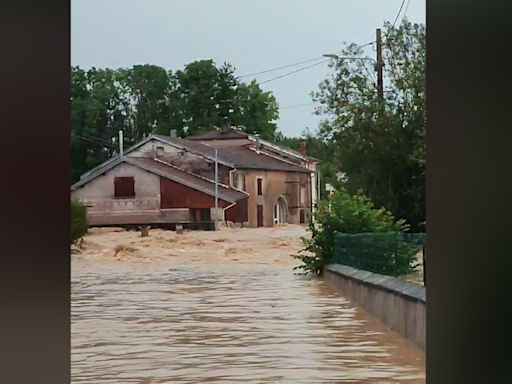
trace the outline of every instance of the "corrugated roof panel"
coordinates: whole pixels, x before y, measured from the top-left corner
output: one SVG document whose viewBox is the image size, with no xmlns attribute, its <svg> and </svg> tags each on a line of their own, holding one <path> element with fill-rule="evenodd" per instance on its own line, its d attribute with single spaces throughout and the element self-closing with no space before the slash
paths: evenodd
<svg viewBox="0 0 512 384">
<path fill-rule="evenodd" d="M 215 194 L 215 185 L 214 181 L 205 178 L 183 170 L 175 166 L 169 165 L 151 158 L 141 158 L 131 157 L 126 159 L 126 161 L 149 171 L 183 184 L 207 194 L 214 196 Z M 231 202 L 235 202 L 241 199 L 247 198 L 248 194 L 243 192 L 221 184 L 218 184 L 218 193 L 219 199 Z"/>
</svg>

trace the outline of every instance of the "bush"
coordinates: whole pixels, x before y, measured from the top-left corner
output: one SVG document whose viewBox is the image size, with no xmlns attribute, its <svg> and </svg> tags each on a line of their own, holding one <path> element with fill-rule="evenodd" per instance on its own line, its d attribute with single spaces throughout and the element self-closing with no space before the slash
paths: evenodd
<svg viewBox="0 0 512 384">
<path fill-rule="evenodd" d="M 404 220 L 395 221 L 391 213 L 383 208 L 376 209 L 370 199 L 363 195 L 361 190 L 351 196 L 346 190 L 342 189 L 335 192 L 329 200 L 323 200 L 318 203 L 317 211 L 313 216 L 316 222 L 310 220 L 308 229 L 312 234 L 311 238 L 301 238 L 304 247 L 299 254 L 293 256 L 302 261 L 304 264 L 295 269 L 303 269 L 306 273 L 321 274 L 324 266 L 330 263 L 334 254 L 335 233 L 348 234 L 396 232 L 401 233 L 408 231 L 409 227 Z M 314 255 L 303 254 L 303 251 Z"/>
<path fill-rule="evenodd" d="M 86 207 L 76 200 L 71 200 L 71 245 L 78 239 L 85 235 L 87 233 L 86 212 Z"/>
</svg>

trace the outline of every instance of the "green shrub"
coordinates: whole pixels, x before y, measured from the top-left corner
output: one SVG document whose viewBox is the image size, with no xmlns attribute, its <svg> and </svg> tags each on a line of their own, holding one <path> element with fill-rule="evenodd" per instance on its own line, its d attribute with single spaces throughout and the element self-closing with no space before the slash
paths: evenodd
<svg viewBox="0 0 512 384">
<path fill-rule="evenodd" d="M 318 203 L 317 211 L 313 216 L 316 222 L 310 220 L 308 229 L 311 233 L 311 238 L 301 238 L 304 247 L 299 254 L 293 256 L 304 263 L 295 269 L 303 269 L 306 273 L 321 274 L 324 266 L 330 263 L 334 254 L 335 234 L 387 233 L 391 232 L 400 233 L 408 231 L 409 227 L 404 220 L 395 221 L 391 213 L 383 208 L 376 209 L 370 199 L 363 195 L 362 191 L 358 191 L 355 195 L 351 196 L 346 190 L 342 189 L 334 193 L 329 200 L 323 200 Z M 407 257 L 411 256 L 408 251 Z"/>
<path fill-rule="evenodd" d="M 76 200 L 71 200 L 71 245 L 78 239 L 85 235 L 87 233 L 86 212 L 86 207 Z"/>
</svg>

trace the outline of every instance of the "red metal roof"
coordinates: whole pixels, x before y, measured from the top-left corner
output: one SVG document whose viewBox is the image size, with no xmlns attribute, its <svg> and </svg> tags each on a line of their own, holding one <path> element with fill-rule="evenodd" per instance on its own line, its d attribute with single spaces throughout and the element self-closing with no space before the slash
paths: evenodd
<svg viewBox="0 0 512 384">
<path fill-rule="evenodd" d="M 127 157 L 125 161 L 148 171 L 190 187 L 213 196 L 215 195 L 215 185 L 214 181 L 192 173 L 183 170 L 177 167 L 152 158 L 134 157 Z M 247 198 L 248 194 L 230 187 L 222 184 L 218 184 L 218 198 L 230 202 L 235 202 L 241 199 Z"/>
</svg>

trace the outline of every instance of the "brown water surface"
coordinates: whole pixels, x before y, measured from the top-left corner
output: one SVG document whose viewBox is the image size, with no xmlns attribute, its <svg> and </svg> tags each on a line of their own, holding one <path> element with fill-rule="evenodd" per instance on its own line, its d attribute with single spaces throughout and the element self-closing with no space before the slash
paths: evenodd
<svg viewBox="0 0 512 384">
<path fill-rule="evenodd" d="M 425 383 L 425 355 L 408 341 L 389 331 L 377 321 L 345 299 L 320 279 L 295 275 L 288 270 L 268 267 L 188 265 L 171 269 L 154 265 L 83 265 L 72 268 L 72 383 L 363 383 Z"/>
</svg>

